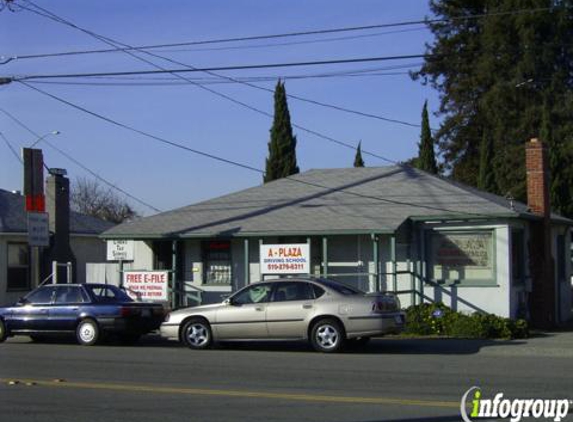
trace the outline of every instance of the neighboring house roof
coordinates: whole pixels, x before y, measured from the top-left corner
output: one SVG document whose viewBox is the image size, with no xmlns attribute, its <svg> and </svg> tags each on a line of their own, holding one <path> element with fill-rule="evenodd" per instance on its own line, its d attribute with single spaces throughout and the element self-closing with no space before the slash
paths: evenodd
<svg viewBox="0 0 573 422">
<path fill-rule="evenodd" d="M 27 217 L 25 209 L 25 201 L 24 196 L 0 189 L 0 233 L 18 233 L 27 232 Z M 115 225 L 97 218 L 77 213 L 72 211 L 70 214 L 70 234 L 79 234 L 98 235 Z"/>
<path fill-rule="evenodd" d="M 291 234 L 382 233 L 393 232 L 409 218 L 433 219 L 442 218 L 472 219 L 491 218 L 539 218 L 528 211 L 526 205 L 464 186 L 410 167 L 398 165 L 389 167 L 332 169 L 312 170 L 283 179 L 199 203 L 119 225 L 105 232 L 103 238 L 172 238 L 226 236 L 254 236 L 266 234 L 284 235 Z M 572 221 L 556 216 L 568 224 Z"/>
</svg>

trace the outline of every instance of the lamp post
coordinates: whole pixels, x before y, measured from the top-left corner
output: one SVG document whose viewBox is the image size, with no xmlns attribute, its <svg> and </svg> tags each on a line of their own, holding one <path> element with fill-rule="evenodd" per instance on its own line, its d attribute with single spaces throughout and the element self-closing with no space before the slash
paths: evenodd
<svg viewBox="0 0 573 422">
<path fill-rule="evenodd" d="M 35 142 L 34 142 L 28 147 L 31 148 L 32 148 L 37 144 L 47 137 L 51 135 L 59 135 L 61 132 L 57 130 L 56 130 L 49 132 L 37 138 Z"/>
</svg>

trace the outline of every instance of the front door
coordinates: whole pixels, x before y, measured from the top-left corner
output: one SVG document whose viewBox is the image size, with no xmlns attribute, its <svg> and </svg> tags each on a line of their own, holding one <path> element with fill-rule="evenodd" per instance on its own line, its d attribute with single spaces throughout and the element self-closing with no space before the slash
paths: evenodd
<svg viewBox="0 0 573 422">
<path fill-rule="evenodd" d="M 302 281 L 300 282 L 284 282 L 276 283 L 271 300 L 267 307 L 267 327 L 270 338 L 289 339 L 300 339 L 305 337 L 309 321 L 315 311 L 314 306 L 314 296 L 312 285 Z"/>
<path fill-rule="evenodd" d="M 266 309 L 271 296 L 272 285 L 264 283 L 252 285 L 242 290 L 229 299 L 229 304 L 217 312 L 216 321 L 212 324 L 216 337 L 221 340 L 244 339 L 263 339 L 268 337 L 268 333 L 266 325 Z"/>
<path fill-rule="evenodd" d="M 16 331 L 43 331 L 48 329 L 48 324 L 49 310 L 54 299 L 55 295 L 55 286 L 44 286 L 34 291 L 30 294 L 22 301 L 22 305 L 14 309 L 10 323 L 10 329 Z"/>
</svg>

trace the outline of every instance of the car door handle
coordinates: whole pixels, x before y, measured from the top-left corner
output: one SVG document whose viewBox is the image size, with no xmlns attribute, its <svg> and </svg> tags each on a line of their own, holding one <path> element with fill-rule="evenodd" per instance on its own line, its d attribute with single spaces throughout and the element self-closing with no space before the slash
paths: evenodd
<svg viewBox="0 0 573 422">
<path fill-rule="evenodd" d="M 310 309 L 314 306 L 311 304 L 304 304 L 301 306 L 305 309 Z"/>
<path fill-rule="evenodd" d="M 258 311 L 262 311 L 265 309 L 261 306 L 257 306 L 256 308 L 255 306 L 255 310 Z"/>
</svg>

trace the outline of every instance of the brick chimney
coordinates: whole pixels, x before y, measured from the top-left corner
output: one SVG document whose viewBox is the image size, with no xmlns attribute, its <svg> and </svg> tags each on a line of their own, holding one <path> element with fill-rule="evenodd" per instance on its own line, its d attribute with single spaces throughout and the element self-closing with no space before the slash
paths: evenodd
<svg viewBox="0 0 573 422">
<path fill-rule="evenodd" d="M 538 138 L 533 138 L 526 144 L 526 163 L 527 185 L 527 198 L 529 207 L 533 213 L 549 218 L 550 212 L 549 189 L 549 176 L 547 151 L 543 143 Z"/>
<path fill-rule="evenodd" d="M 534 326 L 541 328 L 550 328 L 556 324 L 556 289 L 554 273 L 554 265 L 551 250 L 551 233 L 549 189 L 549 171 L 547 150 L 539 139 L 533 138 L 526 145 L 526 163 L 527 197 L 528 205 L 532 212 L 543 218 L 530 223 L 529 255 L 530 273 L 532 282 L 529 302 L 531 321 Z"/>
</svg>

